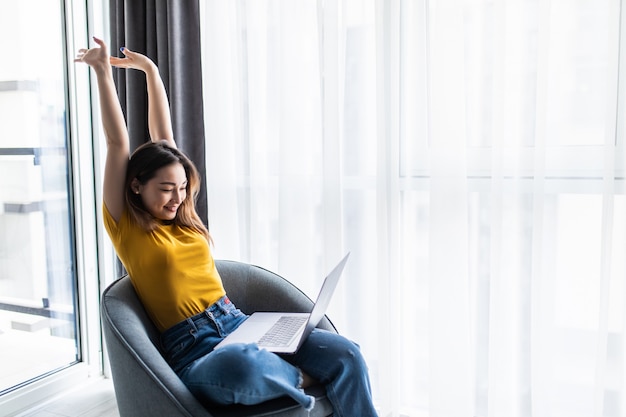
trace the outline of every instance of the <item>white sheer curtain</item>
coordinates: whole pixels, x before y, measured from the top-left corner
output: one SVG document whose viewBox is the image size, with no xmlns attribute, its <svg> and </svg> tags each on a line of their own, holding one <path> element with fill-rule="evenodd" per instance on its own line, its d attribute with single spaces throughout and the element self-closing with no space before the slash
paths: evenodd
<svg viewBox="0 0 626 417">
<path fill-rule="evenodd" d="M 329 314 L 341 332 L 359 343 L 369 363 L 375 399 L 381 416 L 490 416 L 575 417 L 626 416 L 626 310 L 624 306 L 626 267 L 626 200 L 624 196 L 624 52 L 625 14 L 619 0 L 274 0 L 203 1 L 203 52 L 210 230 L 216 242 L 215 257 L 249 261 L 280 273 L 313 297 L 325 273 L 349 250 L 353 254 Z"/>
</svg>

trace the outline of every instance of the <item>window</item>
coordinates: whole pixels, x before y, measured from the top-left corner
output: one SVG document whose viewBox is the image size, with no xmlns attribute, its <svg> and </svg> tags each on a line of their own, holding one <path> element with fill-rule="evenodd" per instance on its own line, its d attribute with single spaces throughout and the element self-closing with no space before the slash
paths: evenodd
<svg viewBox="0 0 626 417">
<path fill-rule="evenodd" d="M 72 146 L 72 133 L 76 126 L 70 119 L 70 99 L 75 100 L 77 96 L 68 88 L 70 63 L 67 59 L 66 14 L 66 1 L 31 0 L 19 2 L 0 0 L 0 44 L 6 54 L 0 69 L 0 352 L 0 395 L 7 394 L 34 381 L 84 361 L 86 333 L 80 319 L 79 300 L 88 286 L 79 282 L 79 272 L 86 267 L 85 258 L 93 269 L 96 244 L 85 245 L 83 239 L 94 235 L 90 227 L 93 220 L 92 203 L 77 211 L 82 199 L 93 199 L 91 158 L 81 176 L 83 188 L 75 188 L 77 167 L 82 157 Z M 91 152 L 91 137 L 83 134 L 86 147 Z M 92 279 L 97 283 L 97 273 Z"/>
</svg>

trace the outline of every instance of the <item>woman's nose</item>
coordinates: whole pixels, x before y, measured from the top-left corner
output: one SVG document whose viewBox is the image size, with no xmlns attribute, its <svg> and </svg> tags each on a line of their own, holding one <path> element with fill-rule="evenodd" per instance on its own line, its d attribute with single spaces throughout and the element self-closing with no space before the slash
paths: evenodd
<svg viewBox="0 0 626 417">
<path fill-rule="evenodd" d="M 172 199 L 173 201 L 179 203 L 182 201 L 183 197 L 183 191 L 179 190 L 175 190 Z"/>
</svg>

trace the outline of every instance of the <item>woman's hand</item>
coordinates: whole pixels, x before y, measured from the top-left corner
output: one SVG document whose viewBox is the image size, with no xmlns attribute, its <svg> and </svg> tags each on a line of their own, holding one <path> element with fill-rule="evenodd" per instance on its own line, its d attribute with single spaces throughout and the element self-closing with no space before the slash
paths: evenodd
<svg viewBox="0 0 626 417">
<path fill-rule="evenodd" d="M 120 68 L 128 68 L 140 70 L 146 72 L 157 67 L 147 56 L 140 53 L 131 51 L 127 48 L 123 47 L 119 49 L 125 56 L 124 58 L 112 57 L 110 59 L 110 65 Z"/>
<path fill-rule="evenodd" d="M 110 65 L 109 60 L 109 53 L 106 44 L 100 39 L 94 36 L 93 39 L 98 45 L 98 47 L 87 49 L 79 49 L 74 62 L 81 62 L 86 64 L 97 70 L 107 69 Z"/>
<path fill-rule="evenodd" d="M 127 48 L 119 48 L 125 57 L 124 58 L 110 57 L 110 64 L 115 67 L 119 68 L 140 70 L 144 72 L 146 76 L 146 84 L 148 96 L 148 126 L 150 138 L 155 141 L 166 140 L 169 147 L 176 148 L 176 145 L 173 139 L 173 131 L 169 103 L 166 91 L 157 66 L 152 60 L 145 55 L 137 52 L 132 51 Z"/>
</svg>

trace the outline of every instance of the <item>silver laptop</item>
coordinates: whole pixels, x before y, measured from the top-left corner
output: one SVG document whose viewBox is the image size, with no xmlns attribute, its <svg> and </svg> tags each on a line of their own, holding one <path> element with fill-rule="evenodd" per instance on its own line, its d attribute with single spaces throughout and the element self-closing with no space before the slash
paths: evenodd
<svg viewBox="0 0 626 417">
<path fill-rule="evenodd" d="M 333 269 L 325 279 L 311 313 L 260 312 L 255 312 L 234 331 L 214 348 L 218 349 L 230 344 L 239 343 L 257 343 L 260 348 L 273 352 L 286 354 L 295 353 L 324 316 L 345 265 L 350 253 L 348 253 Z"/>
</svg>

